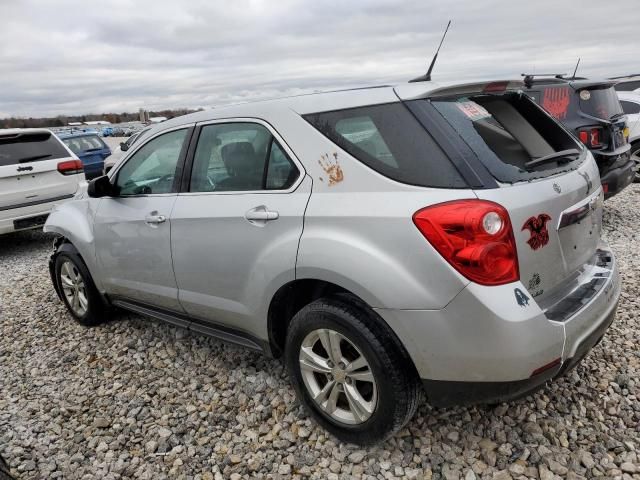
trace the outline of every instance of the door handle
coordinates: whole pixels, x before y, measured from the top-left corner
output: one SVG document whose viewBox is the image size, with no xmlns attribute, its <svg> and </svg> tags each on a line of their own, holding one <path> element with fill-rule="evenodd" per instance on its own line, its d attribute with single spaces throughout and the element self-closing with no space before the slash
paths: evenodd
<svg viewBox="0 0 640 480">
<path fill-rule="evenodd" d="M 268 210 L 266 206 L 262 205 L 254 208 L 246 212 L 245 217 L 250 223 L 258 225 L 264 225 L 266 222 L 278 219 L 280 214 L 276 211 L 272 211 Z"/>
<path fill-rule="evenodd" d="M 166 221 L 166 216 L 162 215 L 158 215 L 157 212 L 152 212 L 151 214 L 146 216 L 145 219 L 145 223 L 155 225 L 163 223 Z"/>
</svg>

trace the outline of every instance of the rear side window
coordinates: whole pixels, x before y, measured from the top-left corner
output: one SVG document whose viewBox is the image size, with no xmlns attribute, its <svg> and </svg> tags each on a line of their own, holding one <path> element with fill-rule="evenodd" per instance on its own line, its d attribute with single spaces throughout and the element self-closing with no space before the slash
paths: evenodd
<svg viewBox="0 0 640 480">
<path fill-rule="evenodd" d="M 578 92 L 580 108 L 586 114 L 603 119 L 608 120 L 623 113 L 623 111 L 616 93 L 612 86 L 607 88 L 591 89 L 583 89 Z"/>
<path fill-rule="evenodd" d="M 22 133 L 6 135 L 0 134 L 0 167 L 15 164 L 49 160 L 61 158 L 67 158 L 70 156 L 68 152 L 50 132 L 39 132 L 35 133 Z"/>
<path fill-rule="evenodd" d="M 621 104 L 624 112 L 626 114 L 636 114 L 640 113 L 640 104 L 628 101 L 621 100 Z"/>
<path fill-rule="evenodd" d="M 497 180 L 508 183 L 546 177 L 578 166 L 581 161 L 583 148 L 568 132 L 542 111 L 526 95 L 518 93 L 510 93 L 502 96 L 486 95 L 466 96 L 432 100 L 433 105 Z M 573 150 L 573 154 L 560 157 L 534 165 L 528 163 L 566 150 Z"/>
<path fill-rule="evenodd" d="M 466 188 L 467 184 L 445 154 L 429 134 L 401 102 L 304 115 L 304 118 L 324 135 L 361 162 L 384 176 L 403 183 L 420 186 L 446 188 Z"/>
<path fill-rule="evenodd" d="M 190 192 L 252 191 L 267 190 L 286 190 L 292 186 L 300 174 L 296 166 L 286 154 L 268 129 L 259 123 L 222 123 L 202 126 L 195 153 L 190 183 Z"/>
</svg>

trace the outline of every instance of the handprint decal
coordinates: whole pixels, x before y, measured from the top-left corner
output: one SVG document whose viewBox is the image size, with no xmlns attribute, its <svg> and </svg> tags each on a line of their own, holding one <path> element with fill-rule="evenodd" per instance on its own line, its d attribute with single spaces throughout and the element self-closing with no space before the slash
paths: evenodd
<svg viewBox="0 0 640 480">
<path fill-rule="evenodd" d="M 329 181 L 328 185 L 331 186 L 341 182 L 344 178 L 343 172 L 338 162 L 338 156 L 337 152 L 333 152 L 333 159 L 327 154 L 323 154 L 318 162 L 323 169 L 329 177 Z M 322 180 L 322 177 L 319 179 Z"/>
<path fill-rule="evenodd" d="M 569 87 L 553 87 L 545 89 L 542 103 L 542 107 L 555 118 L 560 120 L 566 117 L 567 112 L 570 101 L 570 96 Z"/>
</svg>

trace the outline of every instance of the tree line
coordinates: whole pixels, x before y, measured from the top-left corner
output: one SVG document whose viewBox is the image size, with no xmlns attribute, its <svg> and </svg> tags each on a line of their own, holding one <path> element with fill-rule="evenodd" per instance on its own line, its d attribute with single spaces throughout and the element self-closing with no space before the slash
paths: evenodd
<svg viewBox="0 0 640 480">
<path fill-rule="evenodd" d="M 13 117 L 0 119 L 0 128 L 33 128 L 56 127 L 66 126 L 71 122 L 81 122 L 102 120 L 115 124 L 135 121 L 139 121 L 139 113 L 122 112 L 122 113 L 87 114 L 83 115 L 61 115 L 54 117 L 31 117 L 27 118 L 19 117 Z M 149 111 L 149 117 L 161 116 L 172 118 L 202 110 L 202 109 L 195 110 L 184 108 L 180 109 Z"/>
</svg>

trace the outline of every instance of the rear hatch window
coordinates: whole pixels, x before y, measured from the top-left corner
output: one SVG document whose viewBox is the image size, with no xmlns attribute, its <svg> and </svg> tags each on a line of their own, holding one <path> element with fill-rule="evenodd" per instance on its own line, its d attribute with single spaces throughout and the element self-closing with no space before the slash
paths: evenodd
<svg viewBox="0 0 640 480">
<path fill-rule="evenodd" d="M 306 120 L 328 138 L 358 160 L 379 173 L 402 183 L 420 186 L 443 188 L 467 188 L 467 185 L 455 167 L 429 134 L 402 103 L 385 104 L 304 115 Z"/>
<path fill-rule="evenodd" d="M 99 137 L 95 136 L 79 136 L 81 137 L 64 138 L 63 142 L 77 155 L 87 152 L 99 150 L 107 148 L 103 141 Z"/>
<path fill-rule="evenodd" d="M 615 90 L 612 86 L 607 88 L 583 89 L 578 91 L 580 110 L 588 115 L 605 120 L 611 120 L 622 115 L 623 110 Z"/>
<path fill-rule="evenodd" d="M 15 164 L 50 160 L 70 157 L 69 153 L 50 132 L 19 132 L 21 133 L 4 134 L 0 133 L 0 166 L 6 166 Z"/>
<path fill-rule="evenodd" d="M 514 92 L 501 95 L 492 95 L 484 94 L 452 97 L 416 101 L 429 101 L 498 181 L 506 183 L 513 183 L 547 177 L 577 168 L 584 158 L 584 148 L 567 131 L 544 112 L 526 95 Z"/>
</svg>

